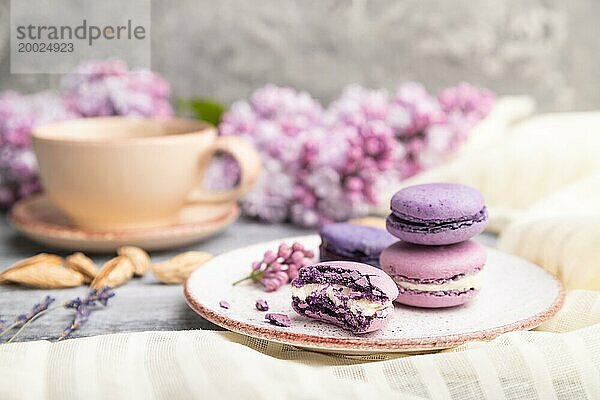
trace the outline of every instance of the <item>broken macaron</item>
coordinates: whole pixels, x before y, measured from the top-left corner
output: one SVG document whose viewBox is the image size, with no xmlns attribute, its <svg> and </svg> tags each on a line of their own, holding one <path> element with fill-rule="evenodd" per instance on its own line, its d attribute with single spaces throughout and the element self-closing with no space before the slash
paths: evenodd
<svg viewBox="0 0 600 400">
<path fill-rule="evenodd" d="M 375 267 L 362 263 L 343 261 L 331 261 L 306 266 L 300 269 L 298 277 L 292 281 L 292 306 L 296 312 L 302 315 L 325 322 L 337 325 L 356 334 L 360 334 L 375 331 L 383 327 L 394 308 L 393 301 L 398 297 L 399 291 L 394 281 L 383 271 Z"/>
</svg>

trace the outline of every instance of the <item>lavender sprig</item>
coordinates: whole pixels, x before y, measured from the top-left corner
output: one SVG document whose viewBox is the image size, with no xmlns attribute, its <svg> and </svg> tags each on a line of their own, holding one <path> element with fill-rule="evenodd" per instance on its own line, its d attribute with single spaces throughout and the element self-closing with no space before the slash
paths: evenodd
<svg viewBox="0 0 600 400">
<path fill-rule="evenodd" d="M 29 312 L 30 313 L 18 315 L 15 321 L 17 326 L 21 326 L 28 322 L 41 312 L 46 311 L 49 307 L 55 300 L 55 298 L 50 296 L 46 296 L 42 302 L 35 304 Z"/>
<path fill-rule="evenodd" d="M 84 299 L 77 297 L 68 302 L 64 304 L 65 308 L 72 308 L 76 309 L 82 304 L 89 306 L 95 306 L 96 302 L 100 302 L 103 306 L 107 305 L 108 301 L 111 297 L 115 296 L 115 294 L 110 287 L 106 286 L 99 290 L 92 289 Z"/>
<path fill-rule="evenodd" d="M 74 331 L 82 327 L 88 319 L 91 313 L 91 309 L 84 303 L 81 303 L 76 309 L 76 313 L 73 321 L 70 326 L 64 329 L 63 333 L 61 335 L 58 339 L 59 341 L 68 338 L 72 333 Z"/>
<path fill-rule="evenodd" d="M 65 308 L 71 308 L 76 310 L 75 316 L 71 324 L 63 330 L 62 335 L 57 339 L 60 341 L 69 338 L 74 331 L 80 329 L 87 321 L 92 311 L 93 307 L 95 307 L 98 302 L 104 306 L 107 306 L 109 299 L 115 296 L 115 294 L 111 288 L 107 286 L 99 290 L 92 289 L 84 299 L 77 297 L 63 304 Z"/>
<path fill-rule="evenodd" d="M 106 307 L 108 300 L 116 295 L 110 287 L 105 287 L 99 290 L 93 289 L 82 300 L 79 296 L 61 305 L 67 309 L 75 309 L 76 313 L 73 322 L 63 332 L 58 340 L 62 340 L 69 337 L 73 331 L 81 328 L 87 320 L 93 308 L 99 303 Z M 33 308 L 26 314 L 21 314 L 17 316 L 12 324 L 3 328 L 0 321 L 0 329 L 4 329 L 0 333 L 0 337 L 12 329 L 19 328 L 7 342 L 8 343 L 12 342 L 28 325 L 49 311 L 62 307 L 61 306 L 49 307 L 55 300 L 52 296 L 46 296 L 42 302 L 35 304 Z"/>
<path fill-rule="evenodd" d="M 0 334 L 0 338 L 1 337 L 10 330 L 14 328 L 19 328 L 18 331 L 6 342 L 8 343 L 12 342 L 20 333 L 25 327 L 51 309 L 49 307 L 56 299 L 50 296 L 46 296 L 40 303 L 36 303 L 32 308 L 27 314 L 21 314 L 16 317 L 14 322 L 3 330 Z"/>
</svg>

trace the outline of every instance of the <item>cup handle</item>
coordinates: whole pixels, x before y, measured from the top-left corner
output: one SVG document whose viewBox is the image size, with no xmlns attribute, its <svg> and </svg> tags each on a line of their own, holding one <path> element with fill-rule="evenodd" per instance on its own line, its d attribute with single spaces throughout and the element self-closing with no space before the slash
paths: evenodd
<svg viewBox="0 0 600 400">
<path fill-rule="evenodd" d="M 207 191 L 200 188 L 193 191 L 189 196 L 187 202 L 190 203 L 214 203 L 235 201 L 241 197 L 251 189 L 257 181 L 260 174 L 261 166 L 261 161 L 259 155 L 253 146 L 246 141 L 237 137 L 231 136 L 221 136 L 217 138 L 209 152 L 209 157 L 203 156 L 200 162 L 200 174 L 203 178 L 207 168 L 214 155 L 218 152 L 223 152 L 232 156 L 236 161 L 240 168 L 240 176 L 238 184 L 232 189 L 220 191 Z"/>
</svg>

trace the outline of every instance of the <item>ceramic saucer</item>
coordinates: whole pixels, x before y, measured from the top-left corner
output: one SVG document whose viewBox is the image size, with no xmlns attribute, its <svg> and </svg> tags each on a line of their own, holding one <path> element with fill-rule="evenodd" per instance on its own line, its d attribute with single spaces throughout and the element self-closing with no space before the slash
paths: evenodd
<svg viewBox="0 0 600 400">
<path fill-rule="evenodd" d="M 197 242 L 215 235 L 223 230 L 237 219 L 240 214 L 239 207 L 234 202 L 215 207 L 209 210 L 204 206 L 187 206 L 181 211 L 178 222 L 171 225 L 148 228 L 121 230 L 88 230 L 74 226 L 65 215 L 58 210 L 50 201 L 47 196 L 42 194 L 23 199 L 14 205 L 9 216 L 9 220 L 18 231 L 27 237 L 37 242 L 56 248 L 74 251 L 111 252 L 124 245 L 135 245 L 150 251 L 177 248 Z"/>
</svg>

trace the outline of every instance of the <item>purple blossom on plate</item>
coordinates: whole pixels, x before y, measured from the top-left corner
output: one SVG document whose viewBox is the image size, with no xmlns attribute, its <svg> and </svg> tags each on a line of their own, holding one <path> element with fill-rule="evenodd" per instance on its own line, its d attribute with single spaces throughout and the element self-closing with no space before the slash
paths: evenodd
<svg viewBox="0 0 600 400">
<path fill-rule="evenodd" d="M 263 299 L 257 299 L 255 303 L 255 306 L 257 310 L 262 311 L 268 311 L 269 309 L 269 307 L 267 301 Z"/>
<path fill-rule="evenodd" d="M 265 318 L 270 324 L 282 327 L 290 327 L 291 325 L 291 321 L 288 315 L 279 313 L 267 313 L 266 315 L 265 313 Z"/>
<path fill-rule="evenodd" d="M 299 269 L 309 264 L 314 255 L 313 250 L 305 249 L 302 244 L 296 242 L 290 246 L 285 243 L 280 244 L 277 251 L 267 250 L 264 254 L 262 259 L 251 264 L 252 270 L 249 275 L 233 283 L 235 285 L 247 280 L 260 283 L 267 292 L 272 292 L 277 290 L 297 277 Z"/>
<path fill-rule="evenodd" d="M 219 306 L 224 309 L 229 309 L 230 307 L 230 303 L 224 300 L 222 300 L 219 302 Z"/>
</svg>

